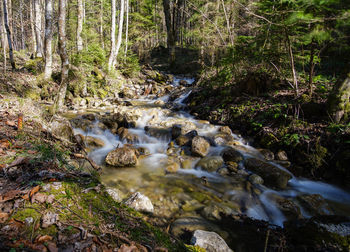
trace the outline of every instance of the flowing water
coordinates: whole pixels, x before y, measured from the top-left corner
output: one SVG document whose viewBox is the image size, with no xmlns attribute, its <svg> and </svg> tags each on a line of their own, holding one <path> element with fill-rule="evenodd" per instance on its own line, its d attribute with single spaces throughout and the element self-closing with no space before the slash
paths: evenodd
<svg viewBox="0 0 350 252">
<path fill-rule="evenodd" d="M 104 142 L 104 147 L 92 150 L 89 154 L 92 159 L 104 166 L 102 177 L 103 183 L 109 187 L 117 188 L 125 198 L 134 192 L 138 191 L 148 196 L 154 204 L 155 210 L 154 215 L 167 218 L 174 216 L 201 216 L 208 219 L 208 212 L 203 214 L 203 209 L 215 206 L 225 213 L 244 214 L 253 218 L 265 220 L 276 225 L 283 226 L 284 221 L 291 218 L 310 217 L 320 211 L 325 214 L 329 213 L 350 215 L 350 194 L 335 186 L 321 182 L 313 181 L 292 176 L 285 190 L 275 190 L 260 184 L 249 183 L 249 178 L 252 173 L 244 168 L 244 162 L 239 163 L 238 170 L 234 173 L 228 174 L 224 172 L 207 172 L 196 166 L 200 158 L 192 156 L 188 149 L 171 144 L 171 127 L 175 124 L 180 124 L 189 129 L 196 130 L 200 136 L 211 138 L 218 134 L 219 127 L 196 119 L 182 109 L 186 105 L 182 102 L 187 98 L 191 91 L 187 90 L 178 98 L 172 102 L 177 111 L 167 109 L 163 103 L 169 102 L 169 96 L 158 98 L 146 98 L 135 100 L 129 100 L 133 106 L 115 108 L 114 112 L 127 111 L 138 116 L 135 128 L 129 129 L 129 133 L 137 135 L 138 140 L 132 145 L 146 149 L 150 153 L 139 157 L 139 163 L 136 167 L 120 168 L 109 167 L 104 165 L 104 160 L 107 154 L 118 146 L 123 146 L 127 142 L 121 140 L 118 135 L 112 133 L 108 130 L 101 130 L 98 120 L 86 130 L 76 128 L 75 133 L 98 138 Z M 251 157 L 264 159 L 260 152 L 247 144 L 239 135 L 232 134 L 235 143 L 233 147 L 243 154 L 244 158 Z M 210 146 L 209 156 L 218 156 L 227 145 Z M 176 173 L 168 173 L 164 170 L 171 162 L 178 162 L 180 166 Z M 290 173 L 283 167 L 269 160 L 273 165 Z M 173 85 L 178 86 L 181 78 L 175 78 Z M 185 79 L 188 83 L 192 83 L 194 79 Z M 106 111 L 96 111 L 103 115 Z M 323 197 L 317 197 L 313 194 L 321 195 Z M 312 194 L 312 198 L 304 197 Z M 144 127 L 148 126 L 147 133 Z M 151 134 L 150 128 L 154 129 Z"/>
</svg>

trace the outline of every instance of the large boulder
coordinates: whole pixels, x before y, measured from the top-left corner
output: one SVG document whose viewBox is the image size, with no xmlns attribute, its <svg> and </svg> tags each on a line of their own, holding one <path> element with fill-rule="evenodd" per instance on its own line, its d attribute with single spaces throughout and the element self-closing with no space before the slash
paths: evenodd
<svg viewBox="0 0 350 252">
<path fill-rule="evenodd" d="M 231 147 L 228 147 L 224 149 L 221 154 L 225 162 L 234 162 L 238 163 L 243 160 L 243 156 L 240 152 L 235 149 Z"/>
<path fill-rule="evenodd" d="M 126 146 L 124 147 L 118 148 L 108 153 L 105 160 L 107 164 L 117 167 L 124 167 L 133 166 L 137 165 L 138 160 L 134 149 L 133 149 Z"/>
<path fill-rule="evenodd" d="M 245 166 L 247 169 L 252 171 L 262 177 L 265 185 L 273 187 L 280 189 L 285 189 L 287 185 L 288 182 L 292 177 L 289 173 L 279 168 L 274 165 L 256 158 L 247 158 L 245 161 Z"/>
<path fill-rule="evenodd" d="M 219 252 L 217 251 L 224 252 L 232 252 L 232 251 L 228 246 L 223 238 L 218 235 L 217 233 L 200 230 L 196 230 L 193 235 L 191 239 L 191 244 L 195 246 L 198 246 L 205 249 L 208 252 Z"/>
<path fill-rule="evenodd" d="M 86 136 L 85 138 L 84 136 L 84 140 L 87 145 L 94 148 L 100 148 L 105 146 L 105 144 L 103 140 L 99 138 L 90 136 Z"/>
<path fill-rule="evenodd" d="M 55 115 L 52 119 L 50 124 L 49 127 L 50 132 L 55 136 L 61 139 L 67 140 L 68 141 L 72 141 L 75 139 L 73 130 L 69 121 L 65 118 Z"/>
<path fill-rule="evenodd" d="M 135 209 L 136 211 L 153 213 L 154 209 L 153 205 L 149 198 L 139 192 L 135 192 L 131 197 L 126 200 L 125 204 L 131 208 Z"/>
<path fill-rule="evenodd" d="M 200 160 L 199 161 L 196 165 L 197 167 L 201 167 L 204 170 L 210 172 L 214 172 L 216 171 L 223 165 L 224 161 L 222 157 L 220 156 L 208 156 L 210 157 L 205 157 Z"/>
<path fill-rule="evenodd" d="M 213 137 L 213 141 L 214 141 L 216 145 L 225 145 L 234 141 L 235 140 L 233 136 L 230 134 L 224 133 L 222 132 L 217 134 Z"/>
<path fill-rule="evenodd" d="M 122 127 L 120 128 L 119 128 L 117 132 L 119 136 L 122 141 L 126 141 L 128 143 L 138 143 L 139 141 L 139 136 L 130 132 L 127 128 Z"/>
<path fill-rule="evenodd" d="M 197 136 L 192 139 L 191 151 L 193 155 L 203 157 L 207 155 L 209 151 L 210 145 L 208 141 L 203 137 L 199 136 Z"/>
</svg>

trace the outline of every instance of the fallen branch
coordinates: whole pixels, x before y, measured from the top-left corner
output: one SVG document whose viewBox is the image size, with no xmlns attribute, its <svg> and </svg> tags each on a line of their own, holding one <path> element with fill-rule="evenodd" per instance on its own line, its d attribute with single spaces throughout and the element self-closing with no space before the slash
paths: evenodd
<svg viewBox="0 0 350 252">
<path fill-rule="evenodd" d="M 101 169 L 101 167 L 97 165 L 94 161 L 85 155 L 83 154 L 78 153 L 74 153 L 73 155 L 74 157 L 79 159 L 83 159 L 87 160 L 90 164 L 95 170 L 100 171 Z"/>
</svg>

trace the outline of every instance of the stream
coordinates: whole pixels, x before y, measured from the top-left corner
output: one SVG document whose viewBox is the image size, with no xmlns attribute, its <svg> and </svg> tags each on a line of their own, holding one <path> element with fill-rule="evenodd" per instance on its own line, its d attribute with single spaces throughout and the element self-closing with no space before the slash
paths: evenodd
<svg viewBox="0 0 350 252">
<path fill-rule="evenodd" d="M 133 193 L 140 192 L 149 197 L 154 206 L 154 215 L 166 223 L 169 218 L 192 217 L 198 217 L 208 220 L 215 220 L 221 218 L 219 213 L 232 214 L 243 214 L 255 219 L 263 220 L 282 227 L 285 220 L 305 218 L 320 214 L 327 214 L 350 215 L 350 194 L 336 186 L 321 182 L 296 177 L 283 167 L 283 162 L 266 159 L 261 151 L 252 147 L 241 136 L 223 130 L 221 126 L 213 125 L 206 121 L 197 120 L 185 111 L 184 101 L 192 91 L 187 87 L 182 95 L 173 101 L 169 100 L 169 96 L 156 97 L 148 96 L 136 100 L 124 99 L 128 104 L 118 105 L 108 109 L 96 109 L 85 113 L 93 113 L 99 116 L 107 116 L 117 112 L 128 115 L 134 122 L 133 128 L 128 128 L 128 136 L 123 139 L 115 132 L 100 126 L 102 122 L 96 119 L 87 127 L 75 127 L 75 134 L 79 134 L 97 139 L 103 142 L 103 147 L 90 147 L 89 156 L 97 163 L 103 166 L 102 181 L 106 186 L 117 190 L 123 200 Z M 138 164 L 133 167 L 118 168 L 106 165 L 104 160 L 108 153 L 118 147 L 130 144 L 144 151 L 138 158 Z M 191 134 L 202 136 L 210 142 L 210 148 L 204 158 L 194 155 L 191 151 L 191 146 L 187 144 L 180 146 L 178 140 L 174 141 L 173 136 L 173 125 L 180 125 L 181 134 L 192 138 Z M 247 160 L 252 160 L 250 167 L 260 162 L 265 166 L 274 170 L 283 172 L 284 176 L 288 176 L 288 184 L 284 187 L 271 186 L 275 181 L 257 167 L 253 169 L 259 176 L 246 167 Z M 223 154 L 228 147 L 239 153 L 243 157 L 236 162 L 230 162 L 222 159 Z M 174 78 L 172 85 L 178 88 L 180 80 L 184 80 L 189 84 L 194 83 L 194 78 Z M 264 183 L 265 178 L 270 183 Z"/>
</svg>

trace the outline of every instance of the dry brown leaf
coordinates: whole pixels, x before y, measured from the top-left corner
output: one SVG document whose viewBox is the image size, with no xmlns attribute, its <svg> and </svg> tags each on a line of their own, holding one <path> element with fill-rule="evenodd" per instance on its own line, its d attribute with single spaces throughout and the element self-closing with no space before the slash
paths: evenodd
<svg viewBox="0 0 350 252">
<path fill-rule="evenodd" d="M 30 191 L 30 196 L 29 194 L 30 198 L 36 193 L 40 190 L 40 186 L 39 185 L 37 186 L 31 189 L 33 190 Z"/>
<path fill-rule="evenodd" d="M 11 219 L 9 222 L 9 224 L 11 227 L 11 229 L 16 230 L 18 230 L 22 228 L 24 224 L 23 222 L 15 219 Z"/>
<path fill-rule="evenodd" d="M 27 200 L 31 199 L 29 198 L 29 194 L 27 193 L 23 195 L 22 194 L 22 199 Z"/>
<path fill-rule="evenodd" d="M 36 243 L 44 243 L 48 241 L 52 241 L 53 237 L 48 235 L 43 235 L 45 236 L 38 236 L 35 240 Z"/>
<path fill-rule="evenodd" d="M 140 252 L 138 248 L 134 245 L 129 246 L 125 244 L 123 244 L 118 250 L 118 252 Z"/>
<path fill-rule="evenodd" d="M 30 154 L 35 154 L 39 152 L 32 150 L 28 150 L 27 153 Z"/>
<path fill-rule="evenodd" d="M 56 244 L 52 242 L 48 242 L 47 247 L 50 252 L 58 252 L 58 249 Z"/>
<path fill-rule="evenodd" d="M 0 196 L 0 202 L 4 202 L 15 199 L 18 195 L 19 197 L 20 191 L 18 190 L 12 190 L 8 192 L 3 195 Z"/>
<path fill-rule="evenodd" d="M 9 214 L 8 213 L 0 212 L 0 222 L 1 224 L 6 222 L 8 220 L 9 216 Z"/>
<path fill-rule="evenodd" d="M 1 139 L 0 142 L 0 148 L 5 149 L 9 148 L 11 144 L 11 142 L 6 139 Z"/>
</svg>

